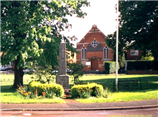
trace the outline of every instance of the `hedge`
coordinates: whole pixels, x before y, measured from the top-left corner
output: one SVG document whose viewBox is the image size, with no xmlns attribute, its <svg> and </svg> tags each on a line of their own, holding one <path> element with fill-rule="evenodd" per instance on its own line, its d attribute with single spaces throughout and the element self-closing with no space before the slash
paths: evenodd
<svg viewBox="0 0 159 118">
<path fill-rule="evenodd" d="M 103 95 L 103 90 L 104 92 L 103 86 L 95 83 L 89 83 L 91 84 L 76 85 L 74 85 L 71 89 L 71 94 L 72 98 L 79 98 L 77 97 L 82 98 L 86 98 L 92 96 L 98 97 Z"/>
<path fill-rule="evenodd" d="M 38 96 L 42 95 L 43 92 L 45 92 L 47 97 L 48 94 L 53 94 L 57 97 L 62 97 L 64 94 L 64 90 L 62 86 L 62 85 L 57 84 L 55 83 L 47 84 L 43 84 L 39 82 L 34 81 L 29 84 L 29 88 L 30 92 L 37 94 Z"/>
<path fill-rule="evenodd" d="M 158 70 L 158 61 L 128 61 L 127 64 L 127 70 Z"/>
<path fill-rule="evenodd" d="M 105 64 L 105 73 L 107 74 L 111 74 L 116 72 L 116 62 L 114 61 L 106 61 Z M 119 69 L 119 62 L 118 64 L 118 71 Z"/>
</svg>

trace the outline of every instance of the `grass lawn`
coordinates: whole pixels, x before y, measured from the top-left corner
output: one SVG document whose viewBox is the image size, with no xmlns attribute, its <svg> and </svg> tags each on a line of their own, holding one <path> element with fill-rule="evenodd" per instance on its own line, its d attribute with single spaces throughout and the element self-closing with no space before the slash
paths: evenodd
<svg viewBox="0 0 159 118">
<path fill-rule="evenodd" d="M 1 96 L 1 103 L 65 103 L 65 101 L 63 99 L 59 98 L 49 99 L 45 98 L 41 99 L 34 99 L 26 98 L 20 95 L 19 93 L 15 92 L 7 92 L 3 93 L 2 91 Z"/>
<path fill-rule="evenodd" d="M 1 77 L 0 83 L 1 81 L 1 103 L 65 103 L 65 101 L 61 98 L 47 99 L 49 98 L 37 99 L 31 99 L 24 97 L 17 92 L 17 91 L 10 89 L 13 84 L 14 80 L 14 75 L 12 74 L 1 74 L 0 77 L 1 75 L 0 79 Z M 31 75 L 26 75 L 28 74 L 24 75 L 23 80 L 24 85 L 27 85 L 31 80 L 32 82 Z"/>
<path fill-rule="evenodd" d="M 82 81 L 91 83 L 94 82 L 103 85 L 104 89 L 107 88 L 109 88 L 111 95 L 107 98 L 94 98 L 92 97 L 88 99 L 75 99 L 79 102 L 84 103 L 106 102 L 109 102 L 126 101 L 140 100 L 149 99 L 157 99 L 158 97 L 158 75 L 119 75 L 118 78 L 119 80 L 126 79 L 124 80 L 130 79 L 137 80 L 141 81 L 141 88 L 143 89 L 140 89 L 140 83 L 138 87 L 128 89 L 120 88 L 119 86 L 119 92 L 116 92 L 114 91 L 115 75 L 102 75 L 95 74 L 97 75 L 85 75 L 79 79 Z M 13 74 L 2 74 L 0 75 L 1 77 L 1 103 L 65 103 L 65 101 L 64 100 L 59 98 L 53 99 L 33 99 L 25 98 L 19 95 L 17 92 L 10 89 L 11 85 L 13 84 L 14 76 Z M 24 75 L 24 84 L 26 85 L 32 80 L 30 75 Z M 73 86 L 72 79 L 71 77 L 70 82 L 70 87 Z M 54 79 L 53 82 L 55 81 Z"/>
<path fill-rule="evenodd" d="M 118 80 L 136 80 L 141 81 L 141 86 L 142 90 L 155 90 L 157 89 L 158 91 L 158 75 L 130 75 L 120 74 L 122 75 L 118 75 Z M 108 87 L 111 91 L 115 91 L 114 85 L 115 83 L 115 74 L 111 74 L 113 75 L 85 75 L 79 79 L 82 81 L 88 82 L 90 83 L 95 82 L 99 84 L 103 85 L 104 88 Z M 132 90 L 130 91 L 134 90 L 136 91 L 140 90 L 140 84 L 139 86 L 133 89 L 129 89 L 129 91 Z M 125 91 L 124 89 L 119 87 L 119 91 Z"/>
<path fill-rule="evenodd" d="M 106 88 L 108 87 L 111 93 L 111 95 L 107 98 L 94 98 L 92 97 L 88 99 L 75 99 L 79 102 L 84 103 L 90 103 L 107 102 L 111 102 L 128 101 L 133 101 L 149 99 L 158 99 L 158 75 L 120 75 L 118 76 L 118 80 L 138 80 L 142 83 L 141 84 L 139 83 L 138 87 L 132 88 L 125 88 L 119 87 L 119 92 L 115 92 L 115 75 L 84 75 L 84 76 L 80 78 L 80 80 L 91 83 L 91 82 L 95 82 L 99 84 L 103 85 L 104 88 Z M 141 86 L 141 88 L 140 90 L 140 86 Z"/>
<path fill-rule="evenodd" d="M 77 99 L 75 100 L 81 103 L 94 103 L 109 102 L 114 102 L 129 101 L 136 101 L 140 100 L 153 99 L 157 99 L 158 97 L 158 90 L 150 90 L 152 91 L 142 92 L 118 92 L 112 93 L 112 95 L 107 98 L 99 98 L 91 97 L 87 99 Z"/>
</svg>

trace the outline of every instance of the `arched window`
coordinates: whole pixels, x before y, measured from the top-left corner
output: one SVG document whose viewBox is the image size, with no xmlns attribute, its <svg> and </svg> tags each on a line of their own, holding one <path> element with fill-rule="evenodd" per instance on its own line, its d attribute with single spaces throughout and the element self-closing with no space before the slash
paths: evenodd
<svg viewBox="0 0 159 118">
<path fill-rule="evenodd" d="M 85 60 L 86 58 L 86 48 L 84 46 L 81 51 L 82 53 L 82 60 Z"/>
<path fill-rule="evenodd" d="M 108 47 L 106 47 L 108 46 L 104 47 L 103 51 L 104 55 L 103 53 L 104 57 L 105 60 L 109 58 L 108 55 Z"/>
</svg>

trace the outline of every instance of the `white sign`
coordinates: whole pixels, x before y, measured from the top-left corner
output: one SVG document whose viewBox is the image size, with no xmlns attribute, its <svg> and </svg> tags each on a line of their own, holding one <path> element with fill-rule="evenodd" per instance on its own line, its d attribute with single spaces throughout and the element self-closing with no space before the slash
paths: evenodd
<svg viewBox="0 0 159 118">
<path fill-rule="evenodd" d="M 91 65 L 91 62 L 86 62 L 86 65 L 89 65 L 87 66 Z"/>
</svg>

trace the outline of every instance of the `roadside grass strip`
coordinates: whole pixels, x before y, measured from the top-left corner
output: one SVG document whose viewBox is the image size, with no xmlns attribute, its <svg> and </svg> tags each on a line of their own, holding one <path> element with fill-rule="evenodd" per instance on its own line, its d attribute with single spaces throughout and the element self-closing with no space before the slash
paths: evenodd
<svg viewBox="0 0 159 118">
<path fill-rule="evenodd" d="M 118 92 L 112 93 L 112 95 L 107 98 L 99 98 L 91 97 L 87 99 L 77 99 L 75 100 L 81 103 L 100 103 L 113 102 L 117 102 L 132 101 L 146 100 L 153 99 L 157 99 L 158 97 L 158 90 L 152 90 L 154 91 L 140 92 Z"/>
</svg>

